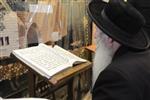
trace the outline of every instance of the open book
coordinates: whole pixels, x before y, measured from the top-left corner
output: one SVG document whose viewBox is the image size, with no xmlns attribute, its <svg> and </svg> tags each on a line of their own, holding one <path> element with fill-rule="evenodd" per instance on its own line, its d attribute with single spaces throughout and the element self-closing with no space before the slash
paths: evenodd
<svg viewBox="0 0 150 100">
<path fill-rule="evenodd" d="M 49 79 L 52 76 L 57 73 L 63 70 L 72 66 L 74 65 L 72 64 L 77 64 L 82 62 L 86 62 L 86 60 L 79 57 L 60 47 L 56 45 L 54 47 L 45 45 L 45 44 L 42 44 L 42 43 L 37 46 L 23 49 L 13 50 L 13 55 L 14 55 L 23 62 L 37 72 L 43 76 Z"/>
</svg>

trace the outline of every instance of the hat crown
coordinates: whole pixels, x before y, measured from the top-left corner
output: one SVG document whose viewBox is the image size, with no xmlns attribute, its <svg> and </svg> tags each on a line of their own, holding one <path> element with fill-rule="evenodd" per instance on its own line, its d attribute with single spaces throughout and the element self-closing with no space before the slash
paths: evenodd
<svg viewBox="0 0 150 100">
<path fill-rule="evenodd" d="M 135 49 L 139 50 L 143 50 L 147 49 L 150 45 L 149 39 L 146 32 L 144 31 L 144 27 L 145 21 L 144 17 L 130 4 L 129 3 L 122 0 L 109 0 L 109 2 L 108 3 L 104 2 L 101 1 L 103 0 L 92 0 L 89 4 L 88 9 L 88 13 L 93 22 L 106 34 L 113 39 L 119 43 L 125 46 Z"/>
<path fill-rule="evenodd" d="M 116 26 L 122 30 L 129 33 L 134 34 L 138 33 L 139 31 L 145 23 L 145 20 L 143 16 L 134 8 L 128 3 L 123 1 L 124 0 L 110 0 L 108 4 L 104 7 L 104 13 L 107 18 Z"/>
</svg>

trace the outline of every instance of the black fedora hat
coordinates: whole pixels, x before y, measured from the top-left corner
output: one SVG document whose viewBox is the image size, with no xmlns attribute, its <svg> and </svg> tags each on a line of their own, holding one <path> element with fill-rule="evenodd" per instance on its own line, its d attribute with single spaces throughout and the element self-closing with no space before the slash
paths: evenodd
<svg viewBox="0 0 150 100">
<path fill-rule="evenodd" d="M 145 20 L 143 16 L 131 5 L 129 3 L 122 0 L 109 0 L 109 2 L 107 3 L 105 3 L 100 0 L 93 0 L 93 1 L 89 3 L 88 10 L 89 15 L 96 25 L 106 34 L 116 41 L 122 44 L 123 45 L 136 49 L 141 49 L 139 50 L 147 49 L 149 46 L 149 39 L 146 32 L 144 31 L 143 27 L 145 23 Z"/>
</svg>

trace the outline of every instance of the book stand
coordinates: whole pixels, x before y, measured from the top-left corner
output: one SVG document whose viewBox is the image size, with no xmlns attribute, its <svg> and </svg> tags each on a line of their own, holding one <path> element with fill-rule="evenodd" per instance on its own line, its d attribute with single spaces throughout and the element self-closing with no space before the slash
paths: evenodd
<svg viewBox="0 0 150 100">
<path fill-rule="evenodd" d="M 36 72 L 33 70 L 28 66 L 26 67 L 29 69 L 28 76 L 28 80 L 29 78 L 28 84 L 29 96 L 32 97 L 36 97 L 36 91 L 35 93 L 36 83 L 36 75 L 40 76 L 41 77 L 53 87 L 56 88 L 53 90 L 56 90 L 67 84 L 68 86 L 68 100 L 72 100 L 73 98 L 73 78 L 83 72 L 86 71 L 91 68 L 92 64 L 91 62 L 87 61 L 87 62 L 79 64 L 64 70 L 56 74 L 49 79 L 45 78 L 41 76 Z M 74 51 L 72 51 L 72 53 L 77 54 L 77 52 L 81 51 L 79 50 L 81 49 Z M 55 91 L 50 91 L 53 92 Z"/>
</svg>

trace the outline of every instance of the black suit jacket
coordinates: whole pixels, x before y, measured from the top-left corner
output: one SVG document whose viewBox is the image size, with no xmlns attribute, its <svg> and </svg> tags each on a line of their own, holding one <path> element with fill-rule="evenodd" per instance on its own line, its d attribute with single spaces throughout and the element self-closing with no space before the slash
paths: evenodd
<svg viewBox="0 0 150 100">
<path fill-rule="evenodd" d="M 102 71 L 97 80 L 92 91 L 92 100 L 150 100 L 150 50 L 140 51 L 129 51 L 123 48 L 120 48 L 118 51 L 117 55 L 116 53 L 111 64 L 103 71 Z"/>
</svg>

